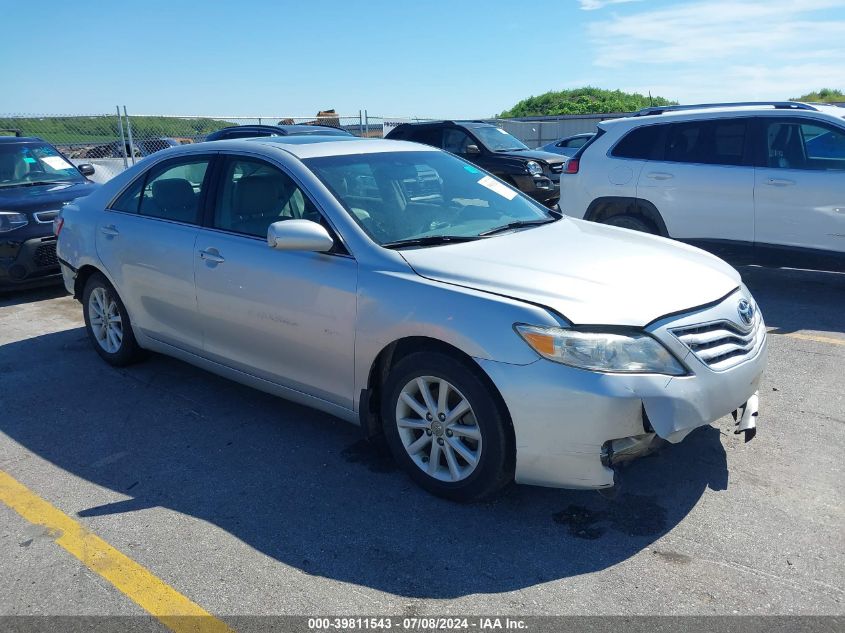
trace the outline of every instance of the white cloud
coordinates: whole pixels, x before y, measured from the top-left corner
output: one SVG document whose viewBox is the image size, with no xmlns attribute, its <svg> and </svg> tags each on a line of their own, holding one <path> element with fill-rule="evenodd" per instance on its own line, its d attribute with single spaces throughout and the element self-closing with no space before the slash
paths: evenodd
<svg viewBox="0 0 845 633">
<path fill-rule="evenodd" d="M 578 0 L 581 9 L 587 11 L 591 11 L 600 9 L 608 5 L 642 1 L 640 0 Z"/>
<path fill-rule="evenodd" d="M 845 12 L 832 10 L 845 7 L 845 0 L 768 0 L 763 2 L 712 0 L 700 0 L 667 8 L 642 11 L 632 15 L 612 15 L 607 19 L 591 23 L 588 32 L 595 48 L 594 63 L 602 72 L 638 78 L 638 91 L 649 90 L 656 94 L 685 101 L 750 98 L 785 98 L 823 87 L 845 87 Z"/>
</svg>

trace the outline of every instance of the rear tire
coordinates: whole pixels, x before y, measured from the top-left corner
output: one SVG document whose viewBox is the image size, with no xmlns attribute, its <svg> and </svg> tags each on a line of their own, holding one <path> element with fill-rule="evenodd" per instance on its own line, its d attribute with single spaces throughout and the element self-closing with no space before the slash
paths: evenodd
<svg viewBox="0 0 845 633">
<path fill-rule="evenodd" d="M 622 214 L 608 218 L 602 222 L 609 225 L 636 231 L 657 235 L 659 233 L 652 223 L 645 219 L 629 214 Z"/>
<path fill-rule="evenodd" d="M 93 273 L 86 282 L 82 300 L 85 324 L 88 335 L 96 351 L 105 361 L 114 366 L 124 366 L 140 360 L 143 354 L 135 339 L 128 314 L 119 296 L 107 279 L 100 273 Z"/>
<path fill-rule="evenodd" d="M 415 482 L 430 493 L 455 501 L 470 502 L 491 497 L 513 479 L 513 444 L 507 414 L 498 397 L 472 367 L 444 353 L 419 352 L 405 357 L 393 367 L 388 376 L 382 398 L 382 415 L 385 437 L 395 459 Z"/>
</svg>

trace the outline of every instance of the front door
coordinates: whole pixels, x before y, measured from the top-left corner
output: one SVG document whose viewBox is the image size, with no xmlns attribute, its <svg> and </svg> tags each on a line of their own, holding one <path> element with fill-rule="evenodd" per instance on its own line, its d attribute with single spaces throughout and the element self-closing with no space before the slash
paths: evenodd
<svg viewBox="0 0 845 633">
<path fill-rule="evenodd" d="M 276 166 L 257 158 L 229 155 L 222 162 L 212 215 L 206 228 L 200 230 L 194 251 L 198 308 L 204 333 L 205 356 L 228 366 L 352 409 L 354 386 L 354 344 L 356 312 L 357 262 L 340 247 L 336 252 L 322 253 L 279 251 L 268 246 L 266 235 L 270 223 L 290 219 L 307 219 L 326 223 L 315 205 L 291 177 Z"/>
<path fill-rule="evenodd" d="M 762 256 L 771 256 L 780 251 L 780 263 L 800 266 L 821 252 L 845 254 L 845 128 L 838 128 L 822 122 L 810 122 L 806 119 L 785 117 L 762 120 L 764 154 L 755 176 L 755 218 L 756 248 Z"/>
</svg>

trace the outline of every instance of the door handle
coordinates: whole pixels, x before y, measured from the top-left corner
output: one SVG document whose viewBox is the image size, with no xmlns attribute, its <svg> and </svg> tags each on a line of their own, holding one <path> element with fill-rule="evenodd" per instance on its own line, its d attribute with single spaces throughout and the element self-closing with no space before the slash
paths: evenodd
<svg viewBox="0 0 845 633">
<path fill-rule="evenodd" d="M 225 262 L 225 258 L 224 258 L 214 249 L 208 249 L 204 250 L 200 250 L 199 253 L 201 259 L 208 262 L 218 264 Z"/>
<path fill-rule="evenodd" d="M 649 178 L 655 180 L 668 180 L 673 178 L 672 174 L 664 172 L 650 172 L 645 175 Z"/>
<path fill-rule="evenodd" d="M 765 182 L 765 184 L 773 186 L 787 186 L 794 185 L 795 181 L 787 179 L 769 178 Z"/>
<path fill-rule="evenodd" d="M 115 237 L 119 235 L 119 231 L 115 225 L 107 225 L 109 226 L 104 226 L 100 228 L 101 233 L 107 236 L 111 237 Z"/>
</svg>

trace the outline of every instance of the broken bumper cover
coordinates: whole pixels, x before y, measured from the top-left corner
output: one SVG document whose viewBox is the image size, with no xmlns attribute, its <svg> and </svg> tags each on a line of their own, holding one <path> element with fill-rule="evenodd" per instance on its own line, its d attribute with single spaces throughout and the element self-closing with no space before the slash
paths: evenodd
<svg viewBox="0 0 845 633">
<path fill-rule="evenodd" d="M 695 428 L 710 424 L 735 411 L 740 421 L 737 429 L 741 432 L 756 425 L 757 392 L 767 357 L 767 344 L 764 336 L 754 355 L 726 371 L 714 371 L 702 364 L 688 363 L 693 371 L 687 376 L 604 374 L 573 368 L 542 359 L 528 365 L 513 365 L 480 359 L 476 360 L 499 389 L 513 421 L 517 452 L 515 478 L 518 483 L 567 488 L 605 488 L 613 485 L 612 461 L 607 458 L 608 442 L 636 444 L 639 437 L 653 434 L 670 443 L 678 443 Z M 634 457 L 641 455 L 641 446 L 630 446 L 628 452 Z"/>
</svg>

